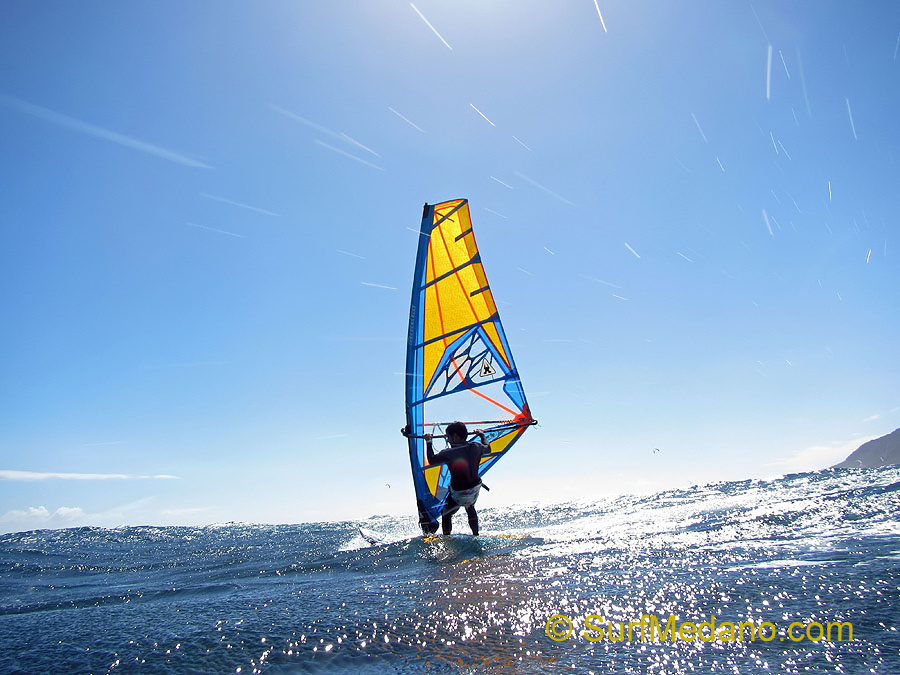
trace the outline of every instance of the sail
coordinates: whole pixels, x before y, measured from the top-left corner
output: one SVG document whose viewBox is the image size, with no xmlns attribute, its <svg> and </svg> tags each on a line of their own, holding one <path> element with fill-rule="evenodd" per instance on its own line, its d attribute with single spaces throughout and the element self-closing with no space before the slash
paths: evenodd
<svg viewBox="0 0 900 675">
<path fill-rule="evenodd" d="M 483 475 L 508 451 L 530 425 L 534 424 L 504 330 L 484 270 L 473 232 L 467 200 L 459 199 L 425 207 L 420 231 L 409 319 L 406 374 L 407 437 L 420 521 L 425 531 L 434 531 L 428 526 L 437 522 L 449 491 L 449 471 L 445 465 L 427 466 L 423 433 L 441 436 L 446 425 L 457 420 L 465 422 L 470 432 L 477 428 L 484 429 L 491 451 L 482 458 L 478 474 Z"/>
</svg>

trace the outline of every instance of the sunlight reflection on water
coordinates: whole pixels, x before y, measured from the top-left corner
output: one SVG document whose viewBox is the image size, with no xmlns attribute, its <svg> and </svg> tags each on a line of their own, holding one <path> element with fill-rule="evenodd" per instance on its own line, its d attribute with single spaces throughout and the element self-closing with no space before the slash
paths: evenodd
<svg viewBox="0 0 900 675">
<path fill-rule="evenodd" d="M 30 532 L 1 538 L 0 644 L 15 644 L 17 634 L 45 635 L 43 644 L 0 655 L 0 671 L 276 672 L 595 672 L 599 673 L 788 672 L 896 672 L 898 668 L 898 517 L 900 468 L 802 474 L 775 480 L 716 484 L 652 495 L 483 512 L 484 537 L 456 536 L 425 541 L 415 536 L 412 519 L 372 518 L 364 526 L 399 537 L 398 542 L 370 547 L 357 535 L 357 523 L 274 526 L 235 525 L 205 528 L 120 528 Z M 681 622 L 770 622 L 779 633 L 769 642 L 640 639 L 641 616 Z M 783 637 L 791 621 L 853 622 L 854 639 L 793 642 Z M 566 639 L 552 640 L 545 627 L 553 615 L 564 615 L 573 628 Z M 587 625 L 603 620 L 603 640 Z"/>
</svg>

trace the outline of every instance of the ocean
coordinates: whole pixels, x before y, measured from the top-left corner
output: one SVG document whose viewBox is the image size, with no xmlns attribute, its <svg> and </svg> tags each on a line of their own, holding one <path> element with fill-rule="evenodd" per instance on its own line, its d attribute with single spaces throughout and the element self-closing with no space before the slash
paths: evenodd
<svg viewBox="0 0 900 675">
<path fill-rule="evenodd" d="M 206 527 L 128 527 L 31 531 L 0 536 L 0 673 L 416 673 L 900 673 L 900 467 L 793 474 L 776 479 L 716 483 L 654 494 L 482 511 L 482 538 L 459 535 L 424 542 L 411 518 L 375 517 L 363 521 L 293 525 L 226 524 Z M 371 547 L 357 534 L 360 526 L 405 539 Z M 467 532 L 464 515 L 456 516 L 455 532 Z"/>
</svg>

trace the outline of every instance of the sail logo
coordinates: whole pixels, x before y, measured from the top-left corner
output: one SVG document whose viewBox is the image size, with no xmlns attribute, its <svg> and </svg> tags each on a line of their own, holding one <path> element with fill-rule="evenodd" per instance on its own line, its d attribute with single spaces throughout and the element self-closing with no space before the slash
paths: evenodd
<svg viewBox="0 0 900 675">
<path fill-rule="evenodd" d="M 479 377 L 488 377 L 496 374 L 496 370 L 492 366 L 488 359 L 484 359 L 481 364 L 481 367 L 479 373 Z"/>
</svg>

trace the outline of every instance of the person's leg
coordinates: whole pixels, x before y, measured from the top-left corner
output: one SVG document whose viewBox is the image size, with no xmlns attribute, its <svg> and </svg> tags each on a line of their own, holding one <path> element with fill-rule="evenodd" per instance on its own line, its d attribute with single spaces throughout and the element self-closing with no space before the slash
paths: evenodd
<svg viewBox="0 0 900 675">
<path fill-rule="evenodd" d="M 452 528 L 452 515 L 459 509 L 459 505 L 454 501 L 452 496 L 448 496 L 442 512 L 442 532 L 445 536 L 451 534 Z"/>
<path fill-rule="evenodd" d="M 469 525 L 471 529 L 473 535 L 477 536 L 479 532 L 479 523 L 477 513 L 474 505 L 470 505 L 465 507 L 467 512 Z"/>
<path fill-rule="evenodd" d="M 421 501 L 422 500 L 417 500 L 417 504 L 419 515 L 419 523 L 424 535 L 432 534 L 437 531 L 438 526 L 437 522 L 432 522 L 426 511 Z"/>
</svg>

